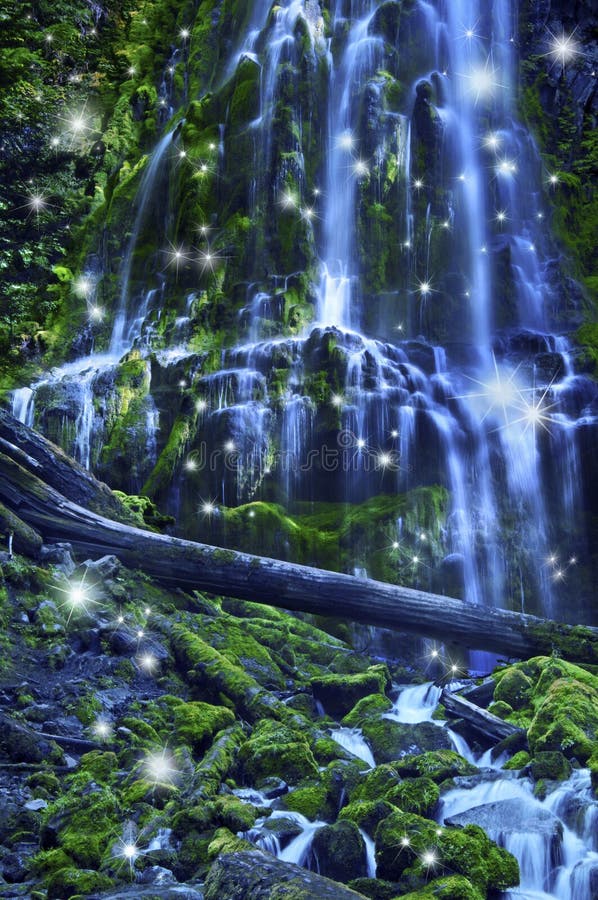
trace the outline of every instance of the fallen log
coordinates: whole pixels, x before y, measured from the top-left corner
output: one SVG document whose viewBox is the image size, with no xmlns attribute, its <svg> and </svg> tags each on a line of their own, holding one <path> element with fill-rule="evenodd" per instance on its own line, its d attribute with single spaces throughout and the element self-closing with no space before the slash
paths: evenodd
<svg viewBox="0 0 598 900">
<path fill-rule="evenodd" d="M 87 470 L 64 452 L 61 448 L 49 441 L 36 431 L 21 423 L 5 410 L 0 409 L 0 450 L 12 458 L 42 481 L 54 488 L 64 496 L 74 502 L 99 514 L 129 524 L 136 524 L 135 518 L 106 484 L 99 481 Z"/>
<path fill-rule="evenodd" d="M 284 609 L 338 617 L 428 637 L 474 649 L 486 649 L 517 659 L 556 651 L 571 661 L 598 663 L 598 629 L 562 624 L 507 610 L 491 608 L 417 590 L 193 542 L 136 528 L 111 519 L 76 504 L 23 465 L 17 448 L 11 450 L 12 441 L 4 444 L 0 453 L 0 502 L 41 535 L 46 542 L 69 542 L 76 553 L 96 558 L 113 553 L 128 567 L 141 570 L 164 583 L 276 606 Z M 87 481 L 94 478 L 85 472 Z"/>
<path fill-rule="evenodd" d="M 440 701 L 448 714 L 466 720 L 474 730 L 493 741 L 497 742 L 515 735 L 525 735 L 524 730 L 503 720 L 459 695 L 451 692 L 445 688 L 442 693 Z"/>
</svg>

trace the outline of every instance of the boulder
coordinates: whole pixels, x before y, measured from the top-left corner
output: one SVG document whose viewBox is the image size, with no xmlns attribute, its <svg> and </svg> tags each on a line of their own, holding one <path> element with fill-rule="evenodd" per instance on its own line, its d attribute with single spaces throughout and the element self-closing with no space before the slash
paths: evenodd
<svg viewBox="0 0 598 900">
<path fill-rule="evenodd" d="M 364 900 L 364 895 L 359 894 L 340 884 L 304 869 L 294 864 L 284 862 L 256 851 L 248 851 L 219 856 L 212 866 L 205 883 L 204 890 L 205 900 L 270 900 L 292 896 L 293 900 L 360 900 Z"/>
</svg>

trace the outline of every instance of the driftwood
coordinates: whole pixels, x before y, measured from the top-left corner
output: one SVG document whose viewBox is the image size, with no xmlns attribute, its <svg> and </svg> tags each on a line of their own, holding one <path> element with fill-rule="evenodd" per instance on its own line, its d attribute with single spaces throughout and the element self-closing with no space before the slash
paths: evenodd
<svg viewBox="0 0 598 900">
<path fill-rule="evenodd" d="M 126 525 L 82 506 L 50 483 L 58 484 L 51 462 L 54 446 L 4 413 L 0 414 L 0 430 L 0 502 L 42 536 L 46 542 L 68 541 L 76 553 L 96 558 L 113 553 L 128 567 L 140 569 L 166 584 L 196 589 L 291 610 L 338 617 L 424 636 L 470 648 L 488 650 L 519 658 L 557 651 L 570 660 L 598 663 L 598 628 L 579 628 L 505 610 L 486 607 L 413 589 L 196 543 Z M 58 450 L 60 471 L 68 483 L 63 485 L 70 497 L 86 492 L 98 502 L 108 489 L 75 464 L 63 471 L 65 456 Z M 26 438 L 28 462 L 19 447 L 22 437 Z M 44 452 L 43 469 L 36 467 L 40 446 Z"/>
<path fill-rule="evenodd" d="M 525 735 L 524 730 L 503 720 L 459 695 L 451 692 L 445 688 L 442 693 L 440 701 L 449 714 L 465 720 L 476 731 L 494 741 L 501 741 L 514 735 Z"/>
</svg>

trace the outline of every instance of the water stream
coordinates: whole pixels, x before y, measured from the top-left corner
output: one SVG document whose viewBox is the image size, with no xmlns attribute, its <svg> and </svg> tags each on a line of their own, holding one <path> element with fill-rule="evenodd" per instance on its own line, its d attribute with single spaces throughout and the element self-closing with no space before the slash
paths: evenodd
<svg viewBox="0 0 598 900">
<path fill-rule="evenodd" d="M 553 786 L 544 800 L 536 799 L 532 779 L 516 771 L 501 769 L 508 755 L 491 762 L 491 749 L 482 755 L 473 753 L 466 739 L 449 730 L 457 751 L 480 770 L 479 774 L 455 778 L 457 786 L 443 793 L 434 817 L 441 824 L 457 828 L 469 823 L 481 825 L 491 838 L 514 855 L 519 862 L 521 879 L 519 887 L 502 895 L 505 900 L 590 900 L 598 894 L 598 803 L 592 794 L 589 769 L 578 769 L 565 781 Z M 283 860 L 318 871 L 318 861 L 312 847 L 316 832 L 328 824 L 321 821 L 310 821 L 300 814 L 276 808 L 242 836 Z M 402 688 L 391 712 L 382 717 L 412 725 L 433 720 L 440 727 L 445 727 L 447 722 L 431 719 L 440 699 L 440 689 L 432 683 Z M 340 729 L 331 735 L 356 756 L 365 758 L 364 746 L 371 752 L 359 729 Z M 284 842 L 263 824 L 275 820 L 285 820 L 301 831 Z M 364 842 L 368 877 L 375 877 L 376 866 L 374 836 L 361 831 Z M 247 789 L 236 794 L 261 807 L 277 805 L 257 792 Z"/>
</svg>

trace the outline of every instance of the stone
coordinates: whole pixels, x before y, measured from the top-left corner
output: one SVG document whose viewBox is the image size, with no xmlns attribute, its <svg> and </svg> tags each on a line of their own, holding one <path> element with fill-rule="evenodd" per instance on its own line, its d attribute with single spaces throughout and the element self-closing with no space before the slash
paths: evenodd
<svg viewBox="0 0 598 900">
<path fill-rule="evenodd" d="M 294 864 L 281 861 L 256 851 L 245 851 L 237 853 L 219 856 L 213 864 L 206 880 L 204 888 L 205 900 L 268 900 L 277 896 L 281 900 L 285 897 L 291 897 L 295 900 L 358 900 L 364 896 L 344 886 Z"/>
</svg>

